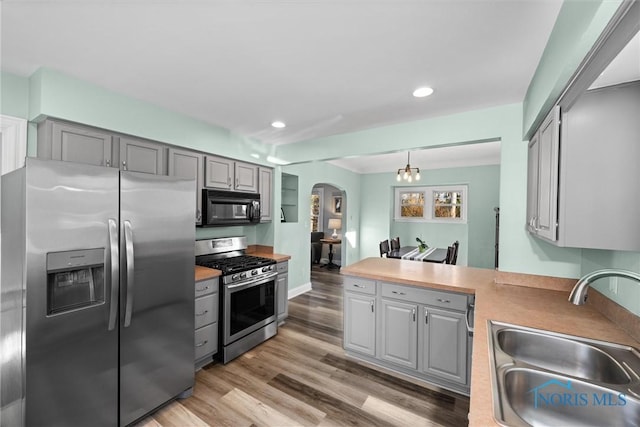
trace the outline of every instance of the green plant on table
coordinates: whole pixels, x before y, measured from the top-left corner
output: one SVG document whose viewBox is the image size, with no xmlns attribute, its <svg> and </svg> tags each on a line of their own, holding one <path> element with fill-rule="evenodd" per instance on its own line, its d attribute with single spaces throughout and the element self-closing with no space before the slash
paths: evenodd
<svg viewBox="0 0 640 427">
<path fill-rule="evenodd" d="M 428 246 L 424 241 L 417 237 L 416 238 L 417 243 L 418 241 L 418 246 L 419 252 L 424 252 L 428 247 Z"/>
</svg>

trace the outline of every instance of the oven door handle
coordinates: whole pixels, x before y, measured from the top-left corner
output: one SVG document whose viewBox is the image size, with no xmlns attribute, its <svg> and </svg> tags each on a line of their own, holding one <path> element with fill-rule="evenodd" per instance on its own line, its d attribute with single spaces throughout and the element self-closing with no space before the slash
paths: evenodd
<svg viewBox="0 0 640 427">
<path fill-rule="evenodd" d="M 244 281 L 246 282 L 230 285 L 226 285 L 225 288 L 227 289 L 240 290 L 244 288 L 248 288 L 266 283 L 273 280 L 277 275 L 277 271 L 266 276 L 261 276 L 260 280 L 256 281 Z"/>
</svg>

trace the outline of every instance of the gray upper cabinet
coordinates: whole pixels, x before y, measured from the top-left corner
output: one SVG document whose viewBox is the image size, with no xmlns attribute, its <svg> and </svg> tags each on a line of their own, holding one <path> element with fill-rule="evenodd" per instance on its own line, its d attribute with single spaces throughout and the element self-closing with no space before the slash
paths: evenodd
<svg viewBox="0 0 640 427">
<path fill-rule="evenodd" d="M 117 154 L 113 152 L 113 141 L 112 134 L 101 130 L 75 124 L 45 120 L 38 125 L 37 155 L 41 158 L 83 163 L 101 166 L 112 166 L 117 167 Z"/>
<path fill-rule="evenodd" d="M 637 190 L 637 184 L 640 180 L 640 169 L 637 164 L 640 157 L 640 80 L 618 85 L 589 90 L 562 111 L 561 120 L 559 107 L 554 108 L 529 143 L 529 159 L 527 207 L 527 228 L 532 234 L 558 246 L 595 249 L 640 251 L 640 194 Z"/>
<path fill-rule="evenodd" d="M 557 241 L 557 213 L 558 207 L 557 203 L 559 156 L 559 107 L 555 107 L 545 119 L 539 129 L 529 143 L 527 211 L 528 216 L 527 221 L 528 230 L 539 237 L 552 241 Z"/>
<path fill-rule="evenodd" d="M 168 175 L 185 178 L 192 178 L 196 179 L 195 199 L 196 207 L 196 216 L 195 220 L 196 224 L 201 224 L 202 220 L 202 205 L 201 201 L 202 197 L 203 179 L 203 164 L 204 156 L 200 153 L 182 149 L 168 148 Z"/>
<path fill-rule="evenodd" d="M 214 188 L 226 190 L 232 190 L 233 188 L 234 160 L 213 156 L 205 156 L 205 179 L 204 186 L 210 188 Z"/>
<path fill-rule="evenodd" d="M 417 323 L 417 305 L 384 299 L 381 299 L 381 306 L 382 321 L 381 332 L 381 347 L 380 358 L 389 362 L 402 366 L 414 369 L 417 369 L 417 344 L 418 340 Z"/>
<path fill-rule="evenodd" d="M 560 245 L 583 248 L 634 251 L 640 251 L 640 192 L 638 186 L 640 175 L 640 81 L 590 90 L 577 99 L 574 105 L 563 113 L 559 189 L 559 218 L 558 241 Z"/>
<path fill-rule="evenodd" d="M 273 169 L 267 168 L 259 167 L 259 190 L 261 202 L 261 222 L 265 222 L 272 221 L 272 214 L 273 187 L 272 183 Z"/>
<path fill-rule="evenodd" d="M 258 192 L 258 166 L 251 164 L 239 162 L 235 162 L 235 190 L 240 191 L 256 193 Z"/>
<path fill-rule="evenodd" d="M 258 192 L 258 166 L 251 164 L 239 162 L 230 159 L 214 156 L 205 156 L 205 187 L 226 190 L 231 190 L 256 193 Z"/>
<path fill-rule="evenodd" d="M 423 306 L 422 311 L 422 358 L 422 369 L 425 374 L 436 376 L 452 382 L 464 385 L 468 384 L 468 349 L 467 330 L 464 313 L 427 306 Z"/>
<path fill-rule="evenodd" d="M 119 137 L 120 155 L 120 169 L 125 170 L 160 175 L 166 174 L 165 167 L 165 156 L 166 146 L 159 143 L 126 137 Z"/>
</svg>

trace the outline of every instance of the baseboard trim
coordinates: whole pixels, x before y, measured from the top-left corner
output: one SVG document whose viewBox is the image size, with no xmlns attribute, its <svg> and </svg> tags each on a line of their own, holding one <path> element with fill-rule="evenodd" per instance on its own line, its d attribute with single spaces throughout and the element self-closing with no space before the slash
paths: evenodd
<svg viewBox="0 0 640 427">
<path fill-rule="evenodd" d="M 288 294 L 288 299 L 291 299 L 304 293 L 308 292 L 312 290 L 312 286 L 310 281 L 307 283 L 292 289 L 289 289 Z"/>
</svg>

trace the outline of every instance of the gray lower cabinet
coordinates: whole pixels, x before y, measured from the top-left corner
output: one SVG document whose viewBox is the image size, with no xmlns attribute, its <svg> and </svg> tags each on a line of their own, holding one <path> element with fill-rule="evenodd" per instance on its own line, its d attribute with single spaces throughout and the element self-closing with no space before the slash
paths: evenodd
<svg viewBox="0 0 640 427">
<path fill-rule="evenodd" d="M 376 352 L 376 283 L 370 280 L 347 277 L 344 282 L 344 348 L 349 351 L 352 351 L 366 355 L 375 356 Z"/>
<path fill-rule="evenodd" d="M 464 313 L 427 306 L 422 306 L 422 316 L 423 323 L 421 328 L 422 342 L 422 371 L 427 374 L 439 377 L 443 379 L 464 385 L 468 384 L 468 353 L 468 337 Z"/>
<path fill-rule="evenodd" d="M 136 139 L 128 137 L 119 137 L 120 157 L 120 168 L 123 170 L 160 175 L 166 175 L 165 164 L 165 153 L 167 149 L 164 145 L 155 142 Z"/>
<path fill-rule="evenodd" d="M 288 317 L 288 261 L 282 262 L 276 264 L 278 274 L 277 277 L 277 318 L 279 324 L 283 324 L 285 319 Z"/>
<path fill-rule="evenodd" d="M 203 170 L 203 162 L 204 156 L 200 153 L 188 150 L 168 148 L 168 175 L 185 178 L 195 178 L 196 182 L 195 195 L 196 211 L 195 224 L 202 224 L 202 206 Z"/>
<path fill-rule="evenodd" d="M 214 278 L 195 282 L 195 307 L 194 311 L 195 321 L 195 368 L 198 369 L 212 361 L 212 356 L 217 353 L 218 349 L 219 285 L 219 278 Z"/>
<path fill-rule="evenodd" d="M 402 366 L 415 369 L 417 368 L 417 353 L 418 331 L 416 318 L 418 305 L 385 299 L 381 299 L 381 306 L 382 325 L 381 330 L 381 349 L 380 358 L 386 361 Z"/>
<path fill-rule="evenodd" d="M 75 124 L 50 120 L 46 120 L 38 124 L 37 151 L 37 156 L 41 158 L 83 163 L 101 166 L 111 166 L 118 167 L 117 155 L 111 133 L 86 126 Z"/>
<path fill-rule="evenodd" d="M 346 277 L 344 283 L 344 347 L 347 354 L 366 361 L 457 392 L 468 394 L 470 390 L 469 379 L 472 340 L 468 332 L 466 318 L 470 313 L 474 297 L 471 295 L 386 282 L 381 282 L 353 277 Z"/>
</svg>

